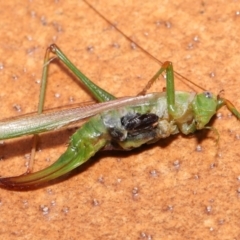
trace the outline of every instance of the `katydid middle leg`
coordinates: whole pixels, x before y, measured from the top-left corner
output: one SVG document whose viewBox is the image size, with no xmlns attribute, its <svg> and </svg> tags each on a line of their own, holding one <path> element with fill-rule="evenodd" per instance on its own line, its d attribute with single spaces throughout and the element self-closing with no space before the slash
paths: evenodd
<svg viewBox="0 0 240 240">
<path fill-rule="evenodd" d="M 154 76 L 150 79 L 145 87 L 138 95 L 145 95 L 147 91 L 158 78 L 165 70 L 166 72 L 166 89 L 167 101 L 168 111 L 170 115 L 174 118 L 174 117 L 177 113 L 177 111 L 175 103 L 175 94 L 174 77 L 174 73 L 172 63 L 173 62 L 167 61 L 163 63 L 161 67 Z"/>
</svg>

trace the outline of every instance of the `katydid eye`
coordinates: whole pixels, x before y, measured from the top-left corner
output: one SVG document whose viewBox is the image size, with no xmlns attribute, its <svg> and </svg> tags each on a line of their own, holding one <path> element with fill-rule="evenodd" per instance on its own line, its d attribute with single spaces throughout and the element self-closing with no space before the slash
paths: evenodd
<svg viewBox="0 0 240 240">
<path fill-rule="evenodd" d="M 213 96 L 211 92 L 205 91 L 204 94 L 206 98 L 212 98 Z"/>
</svg>

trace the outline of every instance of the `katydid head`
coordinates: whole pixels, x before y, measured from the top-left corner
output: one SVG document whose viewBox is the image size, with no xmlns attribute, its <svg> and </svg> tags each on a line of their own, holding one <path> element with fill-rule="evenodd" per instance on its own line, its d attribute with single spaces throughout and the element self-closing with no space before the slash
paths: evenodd
<svg viewBox="0 0 240 240">
<path fill-rule="evenodd" d="M 193 108 L 194 116 L 196 123 L 196 129 L 203 129 L 213 116 L 216 112 L 218 104 L 217 97 L 210 92 L 206 91 L 205 92 L 198 94 L 195 97 L 192 104 Z"/>
</svg>

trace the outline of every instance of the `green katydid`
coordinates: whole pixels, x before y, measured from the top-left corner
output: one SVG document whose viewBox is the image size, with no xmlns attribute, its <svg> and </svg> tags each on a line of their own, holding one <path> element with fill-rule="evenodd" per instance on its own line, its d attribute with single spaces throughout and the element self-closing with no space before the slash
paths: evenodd
<svg viewBox="0 0 240 240">
<path fill-rule="evenodd" d="M 175 91 L 173 66 L 171 62 L 164 62 L 159 70 L 148 83 L 139 96 L 133 97 L 125 97 L 116 99 L 113 95 L 102 89 L 91 81 L 80 71 L 75 66 L 55 44 L 52 44 L 46 52 L 42 77 L 42 84 L 38 114 L 0 122 L 0 139 L 6 139 L 31 134 L 35 134 L 59 128 L 84 119 L 89 119 L 81 128 L 76 131 L 70 139 L 70 143 L 65 153 L 61 155 L 55 163 L 43 170 L 15 177 L 0 178 L 0 183 L 8 187 L 22 188 L 22 189 L 48 182 L 69 172 L 82 164 L 88 160 L 97 152 L 102 149 L 114 149 L 129 150 L 139 147 L 144 144 L 150 144 L 174 134 L 181 132 L 186 135 L 205 128 L 208 123 L 218 109 L 225 105 L 240 120 L 240 114 L 231 102 L 225 99 L 206 91 L 202 93 L 198 94 L 186 92 Z M 42 113 L 45 91 L 45 86 L 49 63 L 49 55 L 52 51 L 77 77 L 100 103 L 73 109 L 47 113 Z M 157 93 L 146 94 L 147 91 L 163 72 L 166 72 L 166 91 Z"/>
</svg>

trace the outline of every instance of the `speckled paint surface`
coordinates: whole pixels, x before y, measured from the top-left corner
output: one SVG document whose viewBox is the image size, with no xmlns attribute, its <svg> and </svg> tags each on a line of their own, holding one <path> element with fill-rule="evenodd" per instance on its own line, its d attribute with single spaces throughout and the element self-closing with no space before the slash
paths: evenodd
<svg viewBox="0 0 240 240">
<path fill-rule="evenodd" d="M 107 152 L 98 154 L 86 164 L 53 185 L 48 185 L 33 191 L 12 191 L 0 188 L 0 239 L 192 239 L 240 239 L 239 217 L 240 201 L 239 195 L 240 181 L 240 124 L 224 107 L 211 125 L 218 129 L 220 136 L 219 146 L 215 145 L 216 136 L 212 132 L 204 131 L 188 137 L 179 135 L 162 141 L 156 144 L 125 153 L 120 152 Z M 0 105 L 1 119 L 12 117 L 35 111 L 37 106 L 43 58 L 46 47 L 55 41 L 68 56 L 89 78 L 116 96 L 136 95 L 159 68 L 159 65 L 139 50 L 133 48 L 129 42 L 98 16 L 83 1 L 24 1 L 19 2 L 7 1 L 1 3 L 0 34 Z M 240 14 L 239 1 L 222 2 L 218 1 L 205 2 L 199 1 L 152 1 L 148 3 L 141 1 L 100 1 L 91 0 L 92 4 L 129 36 L 162 61 L 168 60 L 173 62 L 175 70 L 205 88 L 217 94 L 224 89 L 224 96 L 229 99 L 240 109 L 239 78 L 239 50 Z M 55 61 L 50 70 L 46 103 L 45 108 L 49 108 L 92 100 L 91 96 L 74 81 L 72 75 Z M 25 137 L 0 143 L 0 176 L 12 176 L 22 174 L 26 169 L 26 155 L 30 153 L 31 137 Z M 54 162 L 66 147 L 71 130 L 41 134 L 39 146 L 34 167 L 34 172 Z M 194 91 L 177 79 L 176 90 Z M 165 85 L 164 81 L 159 81 L 153 87 L 152 91 L 161 91 Z"/>
</svg>

